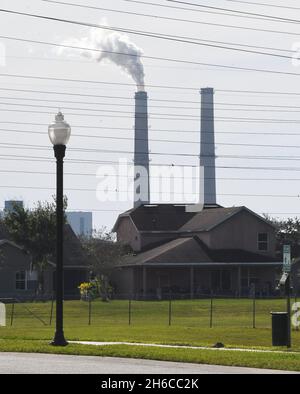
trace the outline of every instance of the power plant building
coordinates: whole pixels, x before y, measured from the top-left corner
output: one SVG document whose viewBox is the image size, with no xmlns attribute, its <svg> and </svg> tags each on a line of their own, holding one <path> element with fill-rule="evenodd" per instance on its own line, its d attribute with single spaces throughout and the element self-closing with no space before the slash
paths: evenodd
<svg viewBox="0 0 300 394">
<path fill-rule="evenodd" d="M 113 284 L 118 295 L 127 294 L 139 299 L 162 298 L 170 295 L 195 297 L 208 294 L 246 296 L 254 291 L 261 295 L 273 295 L 283 263 L 276 258 L 275 247 L 275 227 L 262 217 L 245 207 L 223 207 L 217 204 L 215 154 L 214 109 L 214 89 L 205 87 L 201 92 L 201 123 L 199 151 L 203 177 L 201 184 L 204 188 L 202 205 L 170 204 L 151 204 L 150 192 L 149 153 L 148 143 L 147 94 L 143 92 L 136 93 L 135 138 L 135 165 L 146 170 L 139 189 L 134 191 L 135 200 L 133 208 L 119 216 L 113 229 L 117 234 L 118 240 L 131 246 L 134 254 L 121 264 L 120 268 L 115 272 Z M 135 179 L 140 175 L 139 171 L 135 171 Z"/>
</svg>

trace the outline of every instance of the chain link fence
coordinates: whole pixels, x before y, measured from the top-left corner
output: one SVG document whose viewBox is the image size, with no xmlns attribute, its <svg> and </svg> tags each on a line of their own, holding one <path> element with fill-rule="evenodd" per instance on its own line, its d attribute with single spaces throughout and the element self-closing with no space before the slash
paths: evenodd
<svg viewBox="0 0 300 394">
<path fill-rule="evenodd" d="M 271 312 L 279 312 L 286 311 L 286 299 L 281 297 L 271 298 L 254 297 L 250 298 L 235 298 L 211 294 L 195 299 L 182 299 L 182 295 L 178 296 L 174 294 L 170 295 L 169 299 L 160 301 L 156 300 L 137 300 L 127 294 L 123 294 L 121 299 L 115 299 L 105 302 L 100 299 L 88 300 L 64 301 L 64 319 L 66 325 L 87 326 L 93 326 L 97 327 L 117 325 L 124 326 L 149 326 L 153 325 L 162 326 L 171 326 L 209 328 L 235 327 L 246 328 L 271 328 Z M 7 326 L 15 327 L 52 326 L 55 321 L 55 300 L 53 296 L 52 300 L 23 302 L 17 299 L 9 299 L 1 300 L 6 306 Z M 298 302 L 298 297 L 294 295 L 293 302 Z"/>
</svg>

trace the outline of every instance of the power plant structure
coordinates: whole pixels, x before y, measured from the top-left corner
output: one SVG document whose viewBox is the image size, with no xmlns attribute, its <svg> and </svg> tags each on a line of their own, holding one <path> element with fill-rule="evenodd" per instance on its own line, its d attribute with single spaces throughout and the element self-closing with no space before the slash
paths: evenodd
<svg viewBox="0 0 300 394">
<path fill-rule="evenodd" d="M 216 168 L 214 116 L 214 88 L 202 88 L 201 93 L 201 125 L 199 131 L 199 155 L 200 178 L 199 204 L 151 203 L 150 190 L 147 92 L 136 92 L 135 137 L 135 200 L 134 207 L 119 215 L 113 229 L 119 241 L 129 245 L 134 254 L 118 267 L 113 279 L 116 286 L 116 294 L 120 297 L 128 293 L 136 299 L 160 299 L 172 297 L 187 297 L 191 298 L 215 295 L 222 296 L 249 296 L 253 290 L 254 283 L 257 294 L 275 295 L 277 272 L 283 264 L 276 256 L 276 236 L 275 227 L 267 220 L 244 206 L 224 207 L 217 204 L 216 191 Z"/>
<path fill-rule="evenodd" d="M 200 168 L 203 168 L 203 176 L 204 180 L 202 184 L 204 188 L 204 205 L 214 205 L 217 203 L 216 198 L 216 177 L 215 154 L 215 139 L 214 116 L 214 89 L 210 88 L 201 89 L 201 115 L 200 148 Z"/>
<path fill-rule="evenodd" d="M 199 203 L 194 206 L 187 206 L 187 211 L 192 212 L 196 212 L 200 211 L 206 206 L 216 206 L 216 179 L 215 156 L 214 115 L 214 88 L 203 88 L 201 91 L 201 109 L 200 148 L 200 167 L 199 176 L 203 178 L 199 180 L 200 189 L 199 192 Z M 148 124 L 148 96 L 146 91 L 138 91 L 135 95 L 135 101 L 134 164 L 134 207 L 136 208 L 142 205 L 151 204 L 150 183 L 149 139 Z"/>
<path fill-rule="evenodd" d="M 149 163 L 149 147 L 148 124 L 148 97 L 146 91 L 138 91 L 135 95 L 135 129 L 134 152 L 134 207 L 137 207 L 141 205 L 150 203 L 150 186 Z"/>
</svg>

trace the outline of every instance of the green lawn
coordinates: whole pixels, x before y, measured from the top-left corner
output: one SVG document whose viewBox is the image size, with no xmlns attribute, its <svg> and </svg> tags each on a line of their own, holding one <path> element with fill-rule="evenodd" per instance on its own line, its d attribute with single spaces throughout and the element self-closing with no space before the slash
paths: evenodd
<svg viewBox="0 0 300 394">
<path fill-rule="evenodd" d="M 132 301 L 131 325 L 128 324 L 128 301 L 114 301 L 107 303 L 96 301 L 92 303 L 92 319 L 89 327 L 89 308 L 88 303 L 81 301 L 65 301 L 65 335 L 68 340 L 118 341 L 186 345 L 211 346 L 217 342 L 222 342 L 227 347 L 238 347 L 271 349 L 271 311 L 285 311 L 285 300 L 256 300 L 256 328 L 252 329 L 253 321 L 253 305 L 251 300 L 214 299 L 213 310 L 213 328 L 210 328 L 210 300 L 196 300 L 176 301 L 172 302 L 172 323 L 169 327 L 169 305 L 167 301 L 144 302 Z M 227 365 L 236 365 L 259 366 L 300 370 L 300 354 L 295 356 L 291 354 L 284 356 L 276 354 L 271 355 L 233 352 L 195 351 L 180 349 L 160 349 L 119 346 L 114 346 L 95 348 L 77 345 L 73 345 L 59 351 L 70 353 L 112 355 L 138 357 L 195 362 L 217 363 Z M 54 312 L 52 325 L 50 326 L 51 303 L 39 303 L 15 304 L 13 325 L 10 326 L 11 305 L 7 305 L 7 327 L 0 327 L 0 351 L 35 351 L 46 352 L 59 350 L 50 347 L 47 343 L 53 336 L 54 330 Z M 300 331 L 294 331 L 292 335 L 293 339 L 293 351 L 300 351 Z M 284 367 L 282 361 L 286 358 L 287 363 Z M 271 364 L 267 360 L 274 360 Z"/>
<path fill-rule="evenodd" d="M 165 301 L 142 302 L 132 301 L 131 327 L 128 323 L 128 301 L 114 301 L 107 303 L 96 301 L 92 303 L 92 315 L 91 326 L 88 325 L 89 315 L 88 303 L 81 301 L 65 301 L 65 333 L 69 340 L 121 341 L 197 345 L 212 345 L 217 342 L 222 342 L 227 346 L 246 346 L 269 347 L 271 343 L 271 311 L 283 311 L 285 307 L 285 300 L 257 300 L 256 305 L 256 329 L 252 328 L 253 321 L 252 306 L 252 301 L 247 299 L 240 300 L 224 299 L 214 300 L 213 311 L 213 328 L 210 328 L 210 300 L 197 300 L 173 301 L 172 306 L 172 319 L 171 326 L 169 326 L 169 303 Z M 15 304 L 13 325 L 10 326 L 11 305 L 7 305 L 7 327 L 0 327 L 0 338 L 7 339 L 11 338 L 26 339 L 51 339 L 54 328 L 54 318 L 51 327 L 50 322 L 51 303 L 45 303 Z M 300 350 L 300 332 L 293 331 L 293 350 Z M 44 320 L 44 325 L 38 318 Z"/>
</svg>

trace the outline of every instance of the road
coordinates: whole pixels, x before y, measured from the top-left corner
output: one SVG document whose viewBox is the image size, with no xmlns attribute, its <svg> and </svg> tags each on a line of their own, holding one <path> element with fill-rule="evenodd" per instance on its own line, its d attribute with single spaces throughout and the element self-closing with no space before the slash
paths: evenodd
<svg viewBox="0 0 300 394">
<path fill-rule="evenodd" d="M 247 368 L 217 366 L 194 364 L 133 359 L 81 356 L 57 355 L 14 353 L 0 353 L 0 374 L 102 374 L 128 374 L 132 373 L 137 374 L 266 374 L 274 374 L 279 372 L 268 370 L 263 370 Z"/>
</svg>

